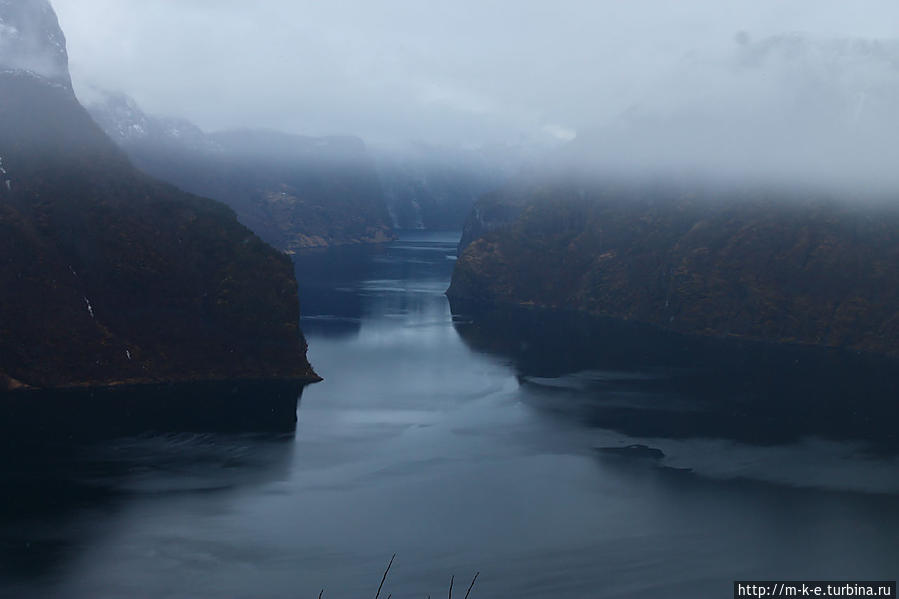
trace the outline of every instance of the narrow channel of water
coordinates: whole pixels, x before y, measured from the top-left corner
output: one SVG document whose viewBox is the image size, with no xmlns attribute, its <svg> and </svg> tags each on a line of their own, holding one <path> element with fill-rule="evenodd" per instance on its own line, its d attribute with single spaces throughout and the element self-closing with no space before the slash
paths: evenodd
<svg viewBox="0 0 899 599">
<path fill-rule="evenodd" d="M 303 392 L 295 434 L 151 434 L 94 443 L 30 469 L 26 460 L 13 465 L 0 522 L 0 595 L 14 597 L 315 598 L 323 587 L 326 599 L 372 597 L 389 557 L 398 554 L 384 589 L 396 599 L 444 595 L 452 574 L 461 588 L 480 570 L 473 598 L 685 598 L 730 596 L 734 579 L 895 579 L 899 573 L 899 463 L 895 450 L 895 387 L 886 371 L 867 365 L 830 375 L 803 363 L 807 355 L 708 346 L 612 325 L 593 329 L 533 315 L 477 314 L 460 307 L 454 320 L 444 293 L 452 270 L 457 235 L 412 233 L 386 248 L 333 251 L 297 258 L 310 360 L 325 380 Z M 636 443 L 662 451 L 617 450 Z"/>
</svg>

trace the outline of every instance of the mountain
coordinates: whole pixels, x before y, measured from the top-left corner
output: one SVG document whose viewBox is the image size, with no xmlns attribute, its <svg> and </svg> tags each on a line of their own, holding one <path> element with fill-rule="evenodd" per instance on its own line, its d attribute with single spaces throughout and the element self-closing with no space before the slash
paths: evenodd
<svg viewBox="0 0 899 599">
<path fill-rule="evenodd" d="M 56 15 L 48 1 L 20 0 L 0 0 L 0 71 L 23 71 L 32 72 L 50 82 L 67 87 L 71 87 L 65 36 L 60 28 Z"/>
<path fill-rule="evenodd" d="M 386 242 L 393 238 L 390 220 L 372 158 L 361 140 L 349 137 L 307 137 L 262 130 L 240 130 L 207 134 L 187 120 L 146 115 L 133 100 L 121 94 L 109 94 L 88 107 L 94 119 L 143 171 L 188 191 L 224 202 L 236 211 L 240 221 L 269 243 L 287 252 L 327 246 Z"/>
<path fill-rule="evenodd" d="M 480 201 L 466 227 L 470 240 L 458 260 L 448 294 L 452 299 L 491 305 L 524 306 L 576 312 L 645 324 L 686 334 L 842 348 L 899 357 L 899 207 L 894 202 L 852 201 L 820 192 L 691 185 L 582 185 L 568 181 L 523 187 Z"/>
<path fill-rule="evenodd" d="M 217 202 L 188 194 L 139 172 L 79 104 L 69 83 L 64 38 L 48 0 L 0 1 L 0 45 L 7 51 L 0 55 L 0 326 L 0 389 L 29 387 L 50 388 L 196 380 L 283 378 L 311 380 L 316 377 L 305 357 L 305 343 L 300 332 L 297 287 L 290 259 L 264 243 L 237 220 L 232 210 Z"/>
<path fill-rule="evenodd" d="M 894 40 L 832 39 L 795 34 L 753 40 L 743 32 L 723 56 L 690 53 L 678 69 L 621 115 L 597 129 L 585 129 L 538 168 L 477 203 L 466 222 L 458 261 L 449 292 L 452 298 L 489 304 L 541 307 L 630 321 L 688 334 L 840 348 L 899 357 L 899 204 L 895 200 L 898 183 L 892 150 L 899 125 L 894 109 L 899 93 L 895 75 L 899 46 Z"/>
<path fill-rule="evenodd" d="M 485 147 L 473 149 L 453 148 L 417 143 L 399 148 L 378 148 L 374 150 L 375 162 L 394 227 L 403 229 L 460 230 L 476 201 L 481 195 L 499 189 L 512 179 L 524 158 L 521 148 L 505 147 Z"/>
</svg>

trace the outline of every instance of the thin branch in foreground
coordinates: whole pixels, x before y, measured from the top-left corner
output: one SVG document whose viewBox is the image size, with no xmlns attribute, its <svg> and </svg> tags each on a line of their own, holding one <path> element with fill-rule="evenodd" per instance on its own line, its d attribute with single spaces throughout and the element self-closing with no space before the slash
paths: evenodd
<svg viewBox="0 0 899 599">
<path fill-rule="evenodd" d="M 322 589 L 318 598 L 318 599 L 322 599 L 323 594 L 324 590 L 325 589 Z"/>
<path fill-rule="evenodd" d="M 385 571 L 378 589 L 375 599 L 378 599 L 384 583 L 386 579 L 393 562 L 397 554 L 394 553 Z"/>
<path fill-rule="evenodd" d="M 468 599 L 471 591 L 479 575 L 479 572 L 477 572 L 474 577 L 467 591 L 464 599 Z"/>
<path fill-rule="evenodd" d="M 465 599 L 468 599 L 468 597 L 471 593 L 471 589 L 474 588 L 474 581 L 478 579 L 478 576 L 482 575 L 481 574 L 480 572 L 475 572 L 474 578 L 471 579 L 471 583 L 468 587 L 468 592 L 465 593 Z"/>
<path fill-rule="evenodd" d="M 454 574 L 451 578 L 451 581 L 449 589 L 449 599 L 452 599 L 452 595 L 454 579 Z"/>
</svg>

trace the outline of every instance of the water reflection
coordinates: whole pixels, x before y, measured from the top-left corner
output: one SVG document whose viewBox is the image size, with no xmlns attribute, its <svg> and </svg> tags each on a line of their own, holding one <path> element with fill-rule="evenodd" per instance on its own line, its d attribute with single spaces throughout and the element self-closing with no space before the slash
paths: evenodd
<svg viewBox="0 0 899 599">
<path fill-rule="evenodd" d="M 282 380 L 278 381 L 233 381 L 124 386 L 96 389 L 76 389 L 57 391 L 37 391 L 11 394 L 0 397 L 0 438 L 6 445 L 27 444 L 34 451 L 46 447 L 55 450 L 54 443 L 62 440 L 108 438 L 151 431 L 176 432 L 236 432 L 251 431 L 292 432 L 296 425 L 296 407 L 304 385 L 298 381 Z"/>
<path fill-rule="evenodd" d="M 43 594 L 50 590 L 36 590 L 33 583 L 52 580 L 88 547 L 115 529 L 116 520 L 134 498 L 152 496 L 158 500 L 197 493 L 228 495 L 241 486 L 262 484 L 281 477 L 289 470 L 301 384 L 287 381 L 245 381 L 239 382 L 173 384 L 57 392 L 35 392 L 3 398 L 0 443 L 0 472 L 3 481 L 0 496 L 0 589 L 24 587 L 18 592 Z"/>
<path fill-rule="evenodd" d="M 364 296 L 359 293 L 359 282 L 368 280 L 374 270 L 377 256 L 385 251 L 383 247 L 346 246 L 306 251 L 294 256 L 296 278 L 300 286 L 301 312 L 303 317 L 302 328 L 306 336 L 321 334 L 336 338 L 341 337 L 351 338 L 359 332 L 365 307 Z"/>
<path fill-rule="evenodd" d="M 458 233 L 443 233 L 404 231 L 401 240 L 388 246 L 344 246 L 303 252 L 295 256 L 295 269 L 300 291 L 303 330 L 307 337 L 352 338 L 360 332 L 363 320 L 373 324 L 383 318 L 405 318 L 406 312 L 426 295 L 443 320 L 447 308 L 442 294 L 446 287 L 454 264 L 448 252 L 456 244 Z M 386 300 L 394 303 L 389 308 L 383 304 Z"/>
<path fill-rule="evenodd" d="M 536 409 L 568 414 L 590 426 L 609 428 L 637 437 L 718 438 L 763 445 L 786 444 L 810 437 L 863 443 L 871 452 L 899 454 L 899 437 L 893 424 L 899 414 L 899 372 L 891 361 L 833 351 L 686 337 L 630 324 L 541 312 L 508 309 L 499 311 L 460 304 L 454 306 L 456 330 L 471 348 L 508 358 L 514 363 L 524 391 Z"/>
<path fill-rule="evenodd" d="M 51 588 L 57 580 L 70 574 L 93 548 L 109 545 L 130 522 L 140 521 L 146 500 L 152 501 L 155 509 L 162 510 L 186 507 L 204 511 L 226 509 L 233 500 L 248 490 L 286 478 L 293 456 L 293 435 L 272 433 L 228 434 L 159 433 L 105 441 L 56 444 L 57 453 L 18 453 L 2 465 L 4 490 L 0 503 L 0 594 L 7 591 L 12 596 L 61 596 Z M 121 556 L 110 555 L 98 563 L 117 564 Z"/>
<path fill-rule="evenodd" d="M 755 424 L 765 416 L 748 399 L 763 396 L 778 416 L 799 419 L 800 409 L 778 407 L 787 395 L 762 396 L 780 386 L 733 375 L 749 363 L 749 372 L 778 367 L 778 359 L 746 358 L 742 351 L 693 352 L 674 339 L 641 340 L 633 331 L 591 333 L 583 328 L 541 327 L 500 314 L 487 319 L 459 309 L 455 325 L 445 296 L 457 237 L 418 234 L 343 262 L 327 252 L 303 271 L 339 280 L 334 289 L 301 279 L 311 360 L 326 381 L 305 388 L 294 439 L 273 434 L 145 434 L 89 443 L 35 466 L 13 464 L 12 487 L 31 487 L 0 521 L 0 560 L 10 565 L 0 572 L 0 592 L 19 597 L 113 598 L 117 597 L 236 598 L 316 597 L 323 586 L 327 599 L 373 596 L 389 555 L 399 553 L 381 597 L 443 596 L 451 574 L 460 580 L 482 571 L 472 598 L 713 597 L 729 595 L 733 579 L 890 578 L 899 559 L 898 465 L 888 437 L 860 416 L 847 436 L 831 431 L 824 416 L 796 431 L 772 435 L 747 432 L 736 406 Z M 635 442 L 661 449 L 664 458 L 645 460 L 597 453 L 596 447 L 624 446 Z M 804 389 L 798 376 L 786 387 Z M 37 543 L 37 556 L 22 548 Z"/>
</svg>

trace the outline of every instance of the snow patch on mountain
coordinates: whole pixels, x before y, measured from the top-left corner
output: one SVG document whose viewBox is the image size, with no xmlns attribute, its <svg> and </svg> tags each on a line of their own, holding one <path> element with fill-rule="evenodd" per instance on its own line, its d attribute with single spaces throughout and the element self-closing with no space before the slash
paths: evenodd
<svg viewBox="0 0 899 599">
<path fill-rule="evenodd" d="M 0 0 L 0 73 L 8 73 L 27 72 L 53 81 L 66 87 L 71 88 L 65 37 L 60 27 L 55 13 L 48 0 Z"/>
<path fill-rule="evenodd" d="M 197 126 L 187 120 L 167 117 L 159 117 L 146 114 L 131 97 L 124 94 L 92 90 L 92 101 L 87 107 L 93 118 L 116 143 L 123 146 L 140 143 L 149 143 L 161 145 L 172 145 L 193 150 L 216 151 L 220 150 L 219 145 Z"/>
</svg>

